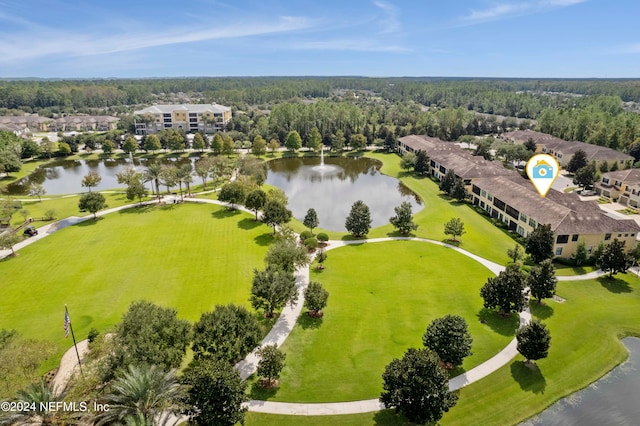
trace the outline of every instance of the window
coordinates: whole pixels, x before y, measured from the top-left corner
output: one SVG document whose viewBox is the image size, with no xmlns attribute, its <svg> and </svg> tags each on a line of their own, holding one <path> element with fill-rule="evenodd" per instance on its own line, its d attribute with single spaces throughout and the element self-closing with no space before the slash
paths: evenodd
<svg viewBox="0 0 640 426">
<path fill-rule="evenodd" d="M 556 243 L 561 244 L 567 243 L 569 239 L 569 235 L 558 235 L 556 241 Z"/>
<path fill-rule="evenodd" d="M 486 191 L 484 190 L 481 191 L 481 196 L 484 197 L 488 196 L 487 195 Z"/>
<path fill-rule="evenodd" d="M 518 226 L 517 231 L 518 234 L 524 237 L 525 235 L 525 231 L 523 227 L 522 226 Z"/>
<path fill-rule="evenodd" d="M 521 213 L 520 214 L 520 221 L 525 222 L 523 223 L 527 223 L 528 218 L 527 217 L 525 214 Z"/>
<path fill-rule="evenodd" d="M 519 211 L 508 205 L 507 205 L 505 210 L 508 215 L 517 220 L 518 220 L 519 216 Z"/>
<path fill-rule="evenodd" d="M 622 237 L 622 235 L 620 232 L 618 235 L 618 238 Z"/>
<path fill-rule="evenodd" d="M 579 234 L 576 234 L 572 235 L 572 242 L 574 242 L 578 241 Z"/>
<path fill-rule="evenodd" d="M 506 204 L 501 200 L 497 198 L 494 198 L 493 203 L 493 205 L 497 207 L 499 209 L 504 211 L 505 209 Z"/>
<path fill-rule="evenodd" d="M 493 196 L 489 194 L 487 197 L 489 201 L 493 201 Z"/>
<path fill-rule="evenodd" d="M 530 218 L 528 223 L 532 228 L 536 228 L 537 224 L 536 221 L 531 218 Z"/>
<path fill-rule="evenodd" d="M 607 234 L 605 234 L 605 236 L 604 240 L 607 241 L 611 239 L 611 234 L 609 233 Z"/>
<path fill-rule="evenodd" d="M 555 254 L 557 255 L 555 256 L 560 256 L 562 253 L 563 249 L 562 247 L 558 247 L 556 250 Z"/>
<path fill-rule="evenodd" d="M 480 195 L 480 188 L 474 185 L 473 184 L 472 191 L 473 193 L 479 195 Z"/>
</svg>

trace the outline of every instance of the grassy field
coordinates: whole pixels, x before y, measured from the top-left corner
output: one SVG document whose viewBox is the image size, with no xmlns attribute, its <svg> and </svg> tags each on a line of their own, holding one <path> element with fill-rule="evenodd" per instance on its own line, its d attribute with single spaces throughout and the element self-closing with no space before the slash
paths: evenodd
<svg viewBox="0 0 640 426">
<path fill-rule="evenodd" d="M 395 357 L 400 357 L 410 347 L 422 347 L 422 334 L 432 319 L 449 314 L 458 314 L 465 318 L 474 339 L 473 356 L 466 359 L 463 368 L 468 369 L 481 363 L 497 353 L 512 339 L 518 323 L 517 318 L 503 319 L 494 314 L 483 311 L 479 290 L 491 273 L 488 269 L 471 259 L 449 249 L 427 243 L 398 241 L 342 247 L 329 252 L 325 270 L 320 273 L 312 271 L 311 279 L 321 282 L 331 294 L 324 318 L 316 320 L 303 314 L 282 349 L 287 353 L 287 365 L 280 380 L 281 386 L 275 394 L 262 392 L 256 385 L 253 397 L 285 401 L 308 402 L 343 401 L 376 398 L 382 389 L 380 378 L 385 366 Z M 465 271 L 455 275 L 454 270 Z M 480 319 L 486 320 L 487 324 L 480 323 Z"/>
<path fill-rule="evenodd" d="M 236 303 L 248 306 L 253 267 L 262 267 L 264 255 L 272 237 L 270 228 L 254 220 L 250 215 L 216 206 L 184 204 L 179 206 L 135 208 L 108 215 L 97 221 L 91 220 L 63 230 L 19 251 L 19 256 L 0 261 L 3 308 L 0 312 L 0 328 L 16 329 L 26 337 L 53 341 L 59 348 L 52 360 L 50 367 L 54 366 L 70 344 L 62 328 L 64 304 L 68 304 L 76 336 L 80 340 L 85 338 L 91 327 L 104 331 L 116 324 L 133 300 L 146 299 L 162 305 L 176 308 L 180 317 L 193 321 L 197 320 L 202 312 L 210 310 L 217 304 Z"/>
<path fill-rule="evenodd" d="M 627 353 L 619 338 L 630 335 L 640 336 L 640 278 L 634 275 L 623 275 L 614 280 L 602 279 L 586 281 L 560 282 L 558 286 L 558 295 L 566 299 L 564 303 L 549 302 L 542 306 L 532 305 L 532 313 L 548 325 L 552 336 L 552 345 L 548 358 L 537 362 L 539 369 L 533 370 L 525 366 L 522 357 L 518 357 L 490 376 L 461 390 L 459 403 L 444 416 L 439 424 L 446 425 L 508 425 L 517 424 L 543 410 L 557 400 L 586 386 L 608 372 L 627 357 Z M 318 417 L 280 416 L 251 413 L 247 416 L 247 425 L 286 425 L 291 424 L 320 425 L 332 424 L 373 425 L 405 425 L 402 419 L 391 415 L 390 410 L 377 413 L 342 416 Z"/>
</svg>

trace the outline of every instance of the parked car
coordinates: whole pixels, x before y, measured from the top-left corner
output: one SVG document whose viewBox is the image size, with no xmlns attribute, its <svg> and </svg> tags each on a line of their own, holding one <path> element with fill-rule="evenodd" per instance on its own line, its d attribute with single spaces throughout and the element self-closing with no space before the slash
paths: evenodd
<svg viewBox="0 0 640 426">
<path fill-rule="evenodd" d="M 593 196 L 597 195 L 597 192 L 593 190 L 585 190 L 587 189 L 580 191 L 580 195 L 587 196 Z"/>
<path fill-rule="evenodd" d="M 27 237 L 31 237 L 37 235 L 38 233 L 37 229 L 31 226 L 27 227 L 26 227 L 23 233 L 23 235 Z"/>
</svg>

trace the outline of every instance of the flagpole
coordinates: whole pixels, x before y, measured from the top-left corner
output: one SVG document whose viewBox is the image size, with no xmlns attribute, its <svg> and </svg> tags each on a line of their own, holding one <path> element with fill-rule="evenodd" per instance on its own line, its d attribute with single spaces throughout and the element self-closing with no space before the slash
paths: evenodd
<svg viewBox="0 0 640 426">
<path fill-rule="evenodd" d="M 80 358 L 75 337 L 73 330 L 72 324 L 70 320 L 70 319 L 69 320 L 69 326 L 73 341 L 75 350 L 77 357 L 81 374 L 84 380 L 84 375 Z M 66 318 L 70 318 L 68 311 L 67 305 L 65 303 L 65 312 L 67 316 L 68 317 Z"/>
</svg>

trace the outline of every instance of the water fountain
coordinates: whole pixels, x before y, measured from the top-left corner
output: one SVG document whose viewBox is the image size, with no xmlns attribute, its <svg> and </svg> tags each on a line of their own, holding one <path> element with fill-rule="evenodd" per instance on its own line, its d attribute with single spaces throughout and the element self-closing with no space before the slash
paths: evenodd
<svg viewBox="0 0 640 426">
<path fill-rule="evenodd" d="M 325 165 L 324 158 L 324 145 L 321 149 L 321 157 L 320 155 L 321 161 L 319 166 L 316 166 L 311 169 L 317 172 L 324 172 L 337 170 L 338 166 L 329 165 Z"/>
</svg>

